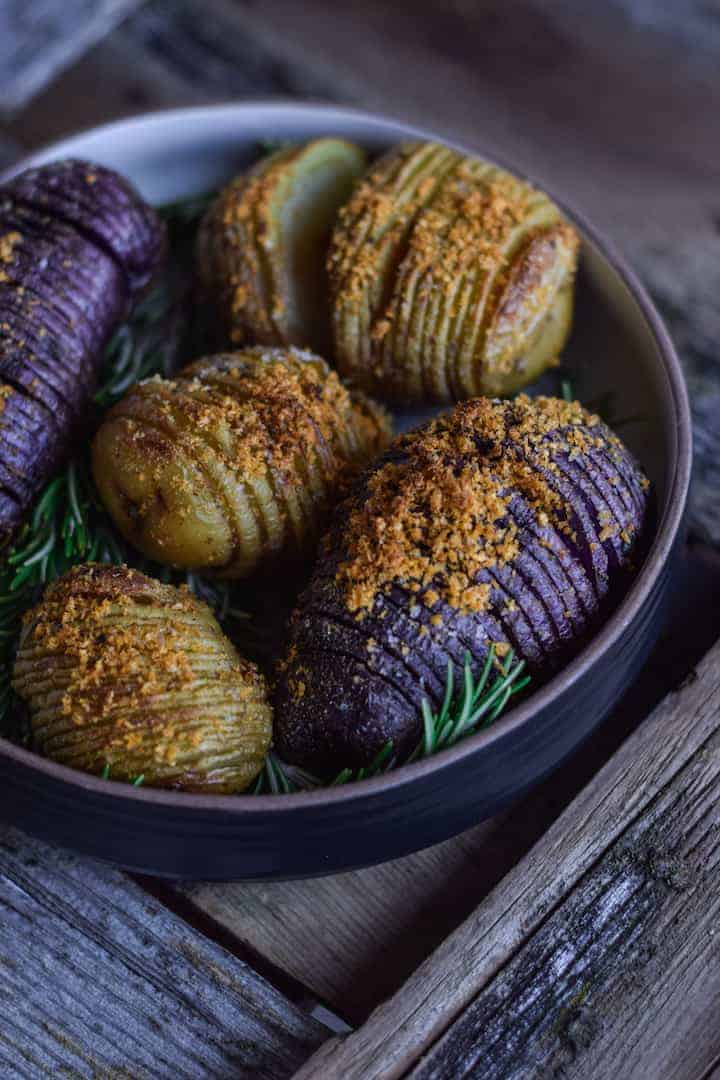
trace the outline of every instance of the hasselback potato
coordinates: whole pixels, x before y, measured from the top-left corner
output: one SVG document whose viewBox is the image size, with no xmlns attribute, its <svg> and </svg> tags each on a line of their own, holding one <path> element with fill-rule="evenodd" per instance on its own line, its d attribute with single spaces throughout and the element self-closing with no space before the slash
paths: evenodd
<svg viewBox="0 0 720 1080">
<path fill-rule="evenodd" d="M 226 794 L 244 789 L 260 771 L 271 739 L 271 714 L 263 679 L 253 664 L 240 658 L 221 630 L 210 609 L 184 589 L 162 584 L 126 567 L 87 565 L 76 567 L 50 587 L 41 601 L 26 617 L 15 664 L 13 686 L 28 708 L 34 744 L 41 753 L 71 767 L 127 780 L 142 776 L 146 785 Z"/>
<path fill-rule="evenodd" d="M 294 617 L 290 644 L 277 687 L 275 741 L 281 757 L 319 771 L 366 763 L 390 740 L 401 757 L 417 743 L 422 698 L 438 708 L 443 698 L 448 659 L 461 666 L 466 652 L 481 666 L 492 644 L 500 660 L 512 648 L 537 673 L 547 673 L 574 653 L 625 582 L 636 552 L 648 508 L 648 483 L 623 443 L 601 422 L 576 403 L 522 396 L 508 402 L 477 397 L 422 428 L 396 439 L 377 467 L 370 470 L 338 511 L 313 577 Z"/>
<path fill-rule="evenodd" d="M 225 188 L 209 210 L 199 229 L 197 244 L 197 266 L 205 300 L 224 326 L 225 342 L 309 346 L 324 355 L 330 342 L 328 284 L 324 265 L 328 242 L 339 206 L 348 198 L 354 182 L 361 174 L 366 160 L 361 149 L 342 139 L 322 138 L 301 146 L 286 147 L 265 158 Z"/>
<path fill-rule="evenodd" d="M 383 411 L 360 392 L 349 392 L 321 358 L 305 351 L 256 348 L 200 359 L 171 380 L 155 378 L 136 386 L 109 413 L 94 439 L 92 453 L 93 473 L 104 503 L 123 535 L 148 557 L 172 565 L 212 571 L 226 578 L 241 578 L 279 556 L 308 551 L 349 474 L 378 455 L 389 439 L 389 422 Z"/>
<path fill-rule="evenodd" d="M 546 195 L 496 166 L 431 142 L 399 145 L 376 162 L 339 215 L 328 258 L 333 310 L 334 354 L 339 370 L 373 393 L 397 401 L 452 401 L 480 394 L 509 394 L 525 386 L 556 360 L 570 329 L 578 238 L 576 232 Z"/>
<path fill-rule="evenodd" d="M 69 161 L 55 163 L 25 172 L 0 189 L 0 441 L 4 447 L 0 467 L 0 542 L 8 538 L 23 518 L 23 514 L 64 457 L 93 390 L 102 349 L 118 321 L 126 314 L 131 299 L 157 269 L 163 246 L 164 231 L 157 217 L 121 177 L 109 170 L 83 162 Z"/>
</svg>

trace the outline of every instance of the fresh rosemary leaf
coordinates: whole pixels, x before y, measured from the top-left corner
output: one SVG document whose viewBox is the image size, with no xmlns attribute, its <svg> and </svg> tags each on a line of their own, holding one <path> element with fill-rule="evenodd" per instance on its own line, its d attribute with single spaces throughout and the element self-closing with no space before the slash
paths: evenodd
<svg viewBox="0 0 720 1080">
<path fill-rule="evenodd" d="M 446 685 L 443 701 L 439 713 L 433 713 L 430 703 L 424 698 L 421 703 L 422 737 L 413 751 L 405 760 L 411 762 L 428 757 L 496 721 L 514 698 L 530 684 L 530 676 L 520 677 L 525 669 L 525 662 L 516 659 L 513 650 L 509 651 L 503 663 L 497 667 L 495 646 L 491 646 L 482 669 L 476 680 L 473 674 L 470 654 L 466 654 L 461 685 L 456 695 L 454 689 L 454 671 L 452 662 L 448 662 Z M 299 791 L 321 786 L 338 786 L 386 773 L 397 765 L 392 742 L 387 742 L 370 764 L 355 770 L 345 767 L 333 779 L 324 781 L 285 763 L 273 753 L 268 755 L 265 767 L 251 793 L 262 794 L 269 790 L 275 793 Z M 497 671 L 496 678 L 490 679 L 493 668 Z"/>
</svg>

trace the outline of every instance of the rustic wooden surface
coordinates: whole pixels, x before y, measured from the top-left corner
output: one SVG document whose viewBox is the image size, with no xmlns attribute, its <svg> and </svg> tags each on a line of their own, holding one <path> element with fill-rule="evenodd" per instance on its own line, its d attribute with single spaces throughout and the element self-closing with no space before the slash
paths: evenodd
<svg viewBox="0 0 720 1080">
<path fill-rule="evenodd" d="M 679 690 L 669 695 L 463 925 L 422 964 L 394 997 L 379 1007 L 361 1029 L 321 1049 L 297 1074 L 304 1080 L 386 1080 L 408 1074 L 422 1078 L 552 1076 L 558 1068 L 568 1078 L 700 1076 L 720 1048 L 720 973 L 720 891 L 720 642 Z"/>
<path fill-rule="evenodd" d="M 61 853 L 3 827 L 0 838 L 0 1075 L 9 1079 L 20 1076 L 127 1077 L 131 1080 L 153 1080 L 158 1076 L 178 1078 L 288 1076 L 327 1035 L 326 1029 L 291 1003 L 248 966 L 178 919 L 120 872 Z"/>
<path fill-rule="evenodd" d="M 15 0 L 4 0 L 0 7 L 0 105 L 5 112 L 19 107 L 92 44 L 102 38 L 124 17 L 137 7 L 142 0 Z"/>
<path fill-rule="evenodd" d="M 673 628 L 625 702 L 584 749 L 527 799 L 504 815 L 432 850 L 390 864 L 322 881 L 222 886 L 189 883 L 179 890 L 143 880 L 144 893 L 120 874 L 113 877 L 120 901 L 151 892 L 180 939 L 225 946 L 227 965 L 247 961 L 306 1011 L 318 997 L 356 1026 L 409 976 L 420 963 L 487 897 L 500 894 L 518 862 L 666 691 L 674 687 L 720 632 L 720 559 L 710 545 L 720 542 L 720 380 L 716 362 L 720 328 L 720 152 L 717 12 L 712 4 L 674 0 L 616 0 L 608 6 L 522 0 L 510 5 L 448 0 L 424 3 L 349 0 L 341 9 L 325 0 L 262 0 L 150 0 L 24 106 L 0 120 L 0 162 L 74 129 L 140 110 L 239 97 L 299 96 L 343 101 L 382 110 L 499 152 L 567 196 L 622 246 L 656 295 L 680 345 L 693 392 L 699 463 L 685 581 L 678 593 Z M 557 999 L 543 998 L 558 1025 L 547 1038 L 559 1054 L 553 1069 L 574 1052 L 589 1077 L 608 1022 L 621 1048 L 633 1041 L 612 1013 L 603 1013 L 602 986 L 620 991 L 601 970 L 597 995 L 562 1014 L 574 997 L 559 985 Z M 694 940 L 687 937 L 688 974 L 677 979 L 690 1002 L 687 1031 L 668 1023 L 673 1038 L 667 1062 L 691 1043 L 688 1061 L 674 1075 L 694 1080 L 714 1069 L 718 1048 L 691 985 Z M 55 1030 L 89 1056 L 95 1037 L 60 1007 L 78 995 L 70 957 L 43 973 L 47 993 L 56 995 Z M 76 927 L 76 940 L 93 960 L 84 981 L 110 988 L 111 957 L 91 920 Z M 509 966 L 510 982 L 486 970 L 467 993 L 485 1008 L 490 995 L 516 993 L 528 970 Z M 0 1074 L 42 1076 L 49 1070 L 18 1058 L 22 1037 L 8 1040 L 0 1018 Z M 246 1005 L 238 999 L 236 1014 L 206 1012 L 207 1031 L 228 1045 L 247 1026 Z M 597 812 L 596 866 L 619 849 L 607 815 Z M 61 890 L 67 870 L 63 858 L 43 855 L 48 891 Z M 687 891 L 660 896 L 662 913 L 686 897 L 693 913 L 704 893 L 693 882 Z M 545 914 L 516 938 L 524 956 L 541 944 Z M 556 876 L 557 916 L 573 911 L 575 891 Z M 175 1076 L 157 1037 L 151 1076 Z M 137 982 L 141 1013 L 151 1016 L 155 984 Z M 36 968 L 16 969 L 17 995 L 38 1003 L 26 983 Z M 483 1048 L 483 1032 L 457 1028 L 461 1046 Z M 75 880 L 93 882 L 98 868 L 72 860 Z M 238 1065 L 227 1062 L 187 1075 L 236 1075 Z M 106 1023 L 109 998 L 98 990 L 93 1000 L 99 1024 Z M 586 1048 L 585 1004 L 601 1022 Z M 648 1058 L 637 1057 L 622 1077 L 645 1077 Z M 546 1067 L 518 1063 L 516 1076 L 547 1075 Z M 123 1075 L 101 1057 L 97 1076 Z M 265 1065 L 274 1076 L 288 1070 L 268 1054 Z M 651 1029 L 640 1025 L 638 1047 L 648 1047 Z M 59 909 L 42 909 L 48 934 Z M 296 1048 L 281 1020 L 273 1037 L 288 1040 Z M 641 971 L 646 984 L 655 970 L 649 959 Z M 642 998 L 623 988 L 629 1009 Z M 436 1056 L 432 1069 L 459 1058 Z M 63 21 L 65 41 L 73 35 L 70 18 Z M 11 4 L 0 15 L 29 8 Z M 666 818 L 679 829 L 677 809 Z M 444 1014 L 438 1033 L 455 1018 Z M 76 38 L 75 56 L 88 45 Z M 643 878 L 646 891 L 662 887 Z"/>
</svg>

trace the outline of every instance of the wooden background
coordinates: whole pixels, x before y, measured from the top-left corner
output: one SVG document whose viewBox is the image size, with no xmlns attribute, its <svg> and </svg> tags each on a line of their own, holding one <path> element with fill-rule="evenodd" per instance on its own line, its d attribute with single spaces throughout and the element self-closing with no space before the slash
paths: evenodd
<svg viewBox="0 0 720 1080">
<path fill-rule="evenodd" d="M 574 891 L 588 865 L 567 849 L 544 901 L 558 908 L 558 920 L 536 936 L 529 923 L 505 935 L 500 982 L 483 968 L 458 997 L 439 979 L 437 1044 L 418 1076 L 507 1075 L 709 1076 L 720 1042 L 707 1010 L 717 1004 L 718 955 L 711 936 L 715 879 L 709 871 L 688 890 L 663 889 L 671 872 L 647 873 L 652 902 L 642 910 L 609 906 L 607 930 L 595 943 L 610 959 L 594 996 L 569 977 L 557 991 L 532 982 L 533 963 L 566 937 L 611 881 L 640 871 L 616 849 L 603 784 L 628 784 L 635 749 L 612 759 L 602 780 L 592 778 L 657 702 L 677 686 L 720 634 L 720 431 L 720 6 L 713 0 L 577 0 L 333 2 L 326 0 L 98 0 L 5 0 L 0 9 L 0 161 L 72 130 L 145 109 L 239 98 L 304 97 L 353 103 L 427 125 L 512 159 L 567 196 L 626 251 L 668 318 L 688 373 L 696 421 L 697 469 L 687 556 L 670 628 L 636 686 L 585 749 L 521 804 L 445 845 L 382 867 L 313 882 L 221 886 L 140 881 L 35 844 L 9 830 L 0 834 L 0 1076 L 287 1076 L 344 1021 L 355 1028 L 457 929 L 444 948 L 459 957 L 473 938 L 465 918 L 483 924 L 542 858 L 559 858 L 552 844 L 578 817 L 572 806 L 545 837 L 574 795 L 587 801 L 578 843 L 598 860 L 598 877 Z M 307 1074 L 348 1076 L 356 1052 L 368 1075 L 390 1075 L 386 1048 L 394 1041 L 404 1071 L 426 1047 L 393 997 L 388 1009 Z M 699 851 L 712 869 L 717 800 L 695 801 L 680 821 L 669 811 L 680 780 L 653 774 L 662 799 L 651 820 L 682 852 Z M 487 1012 L 512 1017 L 520 990 L 541 995 L 519 1050 Z M 711 727 L 713 710 L 686 695 L 655 722 L 655 739 L 664 739 L 698 715 Z M 681 742 L 696 791 L 711 793 L 714 774 L 702 772 L 698 741 Z M 666 987 L 671 948 L 688 958 L 685 975 Z M 636 946 L 656 949 L 642 981 L 624 977 L 639 964 Z M 645 1005 L 665 1024 L 622 1025 Z M 626 924 L 638 915 L 632 949 L 611 928 Z M 425 968 L 408 986 L 421 989 L 430 976 Z M 498 1056 L 496 1073 L 481 1071 L 490 1054 Z M 474 997 L 472 1009 L 452 1027 L 451 1020 Z M 624 800 L 616 821 L 631 826 Z M 537 840 L 535 862 L 521 861 Z M 707 973 L 704 999 L 696 971 Z M 717 659 L 704 677 L 720 677 Z M 688 1021 L 672 1024 L 673 1009 Z"/>
</svg>

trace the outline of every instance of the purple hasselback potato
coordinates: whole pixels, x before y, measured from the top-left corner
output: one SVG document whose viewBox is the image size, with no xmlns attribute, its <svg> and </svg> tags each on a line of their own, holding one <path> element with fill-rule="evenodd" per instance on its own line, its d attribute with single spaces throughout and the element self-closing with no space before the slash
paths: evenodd
<svg viewBox="0 0 720 1080">
<path fill-rule="evenodd" d="M 16 202 L 45 212 L 54 219 L 67 222 L 94 244 L 112 256 L 123 270 L 132 291 L 138 291 L 148 283 L 163 256 L 165 236 L 151 207 L 144 202 L 128 181 L 116 172 L 103 166 L 80 160 L 69 159 L 27 170 L 9 182 L 4 190 Z"/>
<path fill-rule="evenodd" d="M 102 167 L 76 161 L 55 163 L 25 172 L 0 189 L 0 491 L 0 542 L 8 539 L 39 491 L 61 464 L 93 392 L 102 351 L 119 321 L 126 316 L 133 297 L 156 274 L 165 244 L 164 228 L 153 210 L 142 201 L 123 178 Z"/>
<path fill-rule="evenodd" d="M 521 396 L 513 400 L 473 399 L 418 430 L 398 438 L 338 511 L 310 583 L 293 618 L 290 648 L 280 667 L 275 702 L 275 744 L 281 757 L 321 773 L 368 763 L 390 739 L 401 758 L 414 748 L 420 735 L 420 708 L 423 697 L 438 709 L 445 690 L 448 660 L 461 667 L 468 652 L 479 669 L 493 644 L 498 661 L 512 649 L 537 673 L 546 675 L 576 652 L 625 586 L 632 571 L 648 511 L 648 481 L 618 437 L 577 403 Z"/>
</svg>

